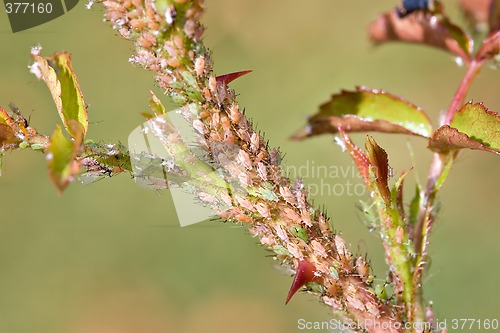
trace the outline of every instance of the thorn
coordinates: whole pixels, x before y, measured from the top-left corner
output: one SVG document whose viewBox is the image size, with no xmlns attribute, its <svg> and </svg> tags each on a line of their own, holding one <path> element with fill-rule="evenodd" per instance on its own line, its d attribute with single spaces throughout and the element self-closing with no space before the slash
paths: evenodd
<svg viewBox="0 0 500 333">
<path fill-rule="evenodd" d="M 253 72 L 253 70 L 243 70 L 245 71 L 240 71 L 218 76 L 216 78 L 217 83 L 221 83 L 226 85 L 238 78 L 249 73 Z"/>
<path fill-rule="evenodd" d="M 286 305 L 297 291 L 307 283 L 310 282 L 316 282 L 320 281 L 319 277 L 314 276 L 315 266 L 306 259 L 302 259 L 304 260 L 299 261 L 297 268 L 296 274 L 293 281 L 286 299 L 285 304 Z"/>
</svg>

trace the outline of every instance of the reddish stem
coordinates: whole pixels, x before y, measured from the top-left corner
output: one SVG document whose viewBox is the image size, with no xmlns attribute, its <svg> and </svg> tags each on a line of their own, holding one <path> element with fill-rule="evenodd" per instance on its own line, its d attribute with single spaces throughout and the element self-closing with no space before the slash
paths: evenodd
<svg viewBox="0 0 500 333">
<path fill-rule="evenodd" d="M 466 96 L 475 77 L 481 69 L 483 62 L 474 60 L 472 60 L 462 81 L 454 95 L 448 110 L 442 121 L 441 125 L 449 125 L 454 115 L 458 110 L 463 103 Z"/>
</svg>

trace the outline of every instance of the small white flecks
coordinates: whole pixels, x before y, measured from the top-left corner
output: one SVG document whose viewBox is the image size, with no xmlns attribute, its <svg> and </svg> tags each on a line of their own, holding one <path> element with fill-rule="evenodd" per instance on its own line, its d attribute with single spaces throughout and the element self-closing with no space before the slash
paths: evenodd
<svg viewBox="0 0 500 333">
<path fill-rule="evenodd" d="M 311 125 L 307 125 L 306 127 L 305 125 L 305 132 L 308 136 L 312 134 L 313 132 L 313 127 Z"/>
<path fill-rule="evenodd" d="M 160 164 L 168 169 L 166 170 L 168 171 L 172 171 L 174 169 L 175 165 L 175 163 L 173 159 L 171 159 L 169 160 L 164 161 Z"/>
<path fill-rule="evenodd" d="M 280 239 L 287 243 L 289 242 L 289 238 L 285 230 L 279 225 L 278 224 L 275 228 L 277 235 Z"/>
<path fill-rule="evenodd" d="M 126 23 L 126 20 L 123 18 L 117 20 L 113 23 L 117 26 L 122 26 Z M 119 27 L 115 27 L 117 28 Z"/>
<path fill-rule="evenodd" d="M 31 49 L 31 54 L 34 55 L 40 55 L 40 53 L 42 49 L 41 45 L 39 44 L 34 45 Z"/>
<path fill-rule="evenodd" d="M 432 27 L 436 27 L 439 22 L 438 17 L 434 15 L 430 18 L 429 22 L 431 26 Z"/>
<path fill-rule="evenodd" d="M 113 156 L 118 154 L 119 152 L 119 150 L 115 149 L 111 149 L 113 150 L 109 150 L 105 153 L 109 156 Z"/>
<path fill-rule="evenodd" d="M 464 66 L 464 62 L 462 58 L 458 56 L 454 58 L 454 60 L 456 64 L 458 67 L 462 67 Z"/>
<path fill-rule="evenodd" d="M 393 178 L 394 174 L 394 171 L 392 167 L 388 167 L 388 176 L 389 178 Z"/>
<path fill-rule="evenodd" d="M 30 66 L 28 66 L 29 71 L 37 77 L 37 79 L 41 79 L 42 78 L 42 74 L 39 66 L 37 62 L 35 62 Z"/>
<path fill-rule="evenodd" d="M 336 136 L 334 138 L 335 143 L 339 146 L 341 147 L 343 153 L 344 152 L 346 151 L 346 146 L 344 140 L 343 141 L 340 137 Z"/>
<path fill-rule="evenodd" d="M 95 0 L 89 0 L 85 5 L 86 9 L 91 9 L 92 5 L 93 7 L 94 1 Z"/>
<path fill-rule="evenodd" d="M 54 157 L 52 153 L 47 153 L 46 155 L 46 159 L 49 161 L 53 159 Z"/>
<path fill-rule="evenodd" d="M 130 30 L 126 28 L 123 28 L 119 29 L 119 32 L 123 37 L 128 38 L 130 35 Z"/>
<path fill-rule="evenodd" d="M 119 152 L 119 151 L 114 144 L 108 144 L 104 147 L 106 147 L 106 153 L 108 156 L 112 156 L 118 154 Z"/>
<path fill-rule="evenodd" d="M 301 191 L 299 190 L 304 190 L 305 187 L 301 180 L 302 179 L 297 178 L 296 180 L 295 178 L 294 189 L 294 190 Z"/>
<path fill-rule="evenodd" d="M 168 25 L 172 25 L 174 21 L 174 18 L 175 8 L 173 13 L 170 6 L 169 8 L 166 9 L 165 14 L 165 20 Z"/>
<path fill-rule="evenodd" d="M 128 61 L 129 63 L 134 64 L 138 63 L 137 57 L 136 56 L 133 56 L 129 57 Z"/>
</svg>

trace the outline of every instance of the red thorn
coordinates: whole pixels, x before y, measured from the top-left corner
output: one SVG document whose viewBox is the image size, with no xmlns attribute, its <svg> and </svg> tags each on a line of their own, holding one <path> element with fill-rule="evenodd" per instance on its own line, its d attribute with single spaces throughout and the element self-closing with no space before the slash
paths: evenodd
<svg viewBox="0 0 500 333">
<path fill-rule="evenodd" d="M 226 85 L 238 78 L 249 73 L 253 72 L 253 70 L 243 70 L 245 71 L 240 71 L 218 76 L 216 78 L 217 83 L 222 83 Z"/>
<path fill-rule="evenodd" d="M 315 270 L 315 266 L 306 259 L 302 259 L 304 260 L 299 261 L 297 268 L 296 274 L 293 281 L 286 299 L 285 304 L 286 305 L 297 291 L 307 283 L 310 282 L 315 282 L 320 281 L 320 278 L 314 275 Z"/>
</svg>

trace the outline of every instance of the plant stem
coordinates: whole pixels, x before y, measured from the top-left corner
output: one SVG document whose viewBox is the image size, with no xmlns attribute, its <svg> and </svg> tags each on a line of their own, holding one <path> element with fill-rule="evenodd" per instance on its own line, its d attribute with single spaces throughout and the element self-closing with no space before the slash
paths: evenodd
<svg viewBox="0 0 500 333">
<path fill-rule="evenodd" d="M 484 63 L 480 61 L 472 60 L 469 65 L 466 73 L 453 97 L 452 101 L 442 121 L 441 125 L 449 125 L 455 113 L 462 104 L 465 98 L 474 79 L 479 72 L 482 67 Z"/>
</svg>

